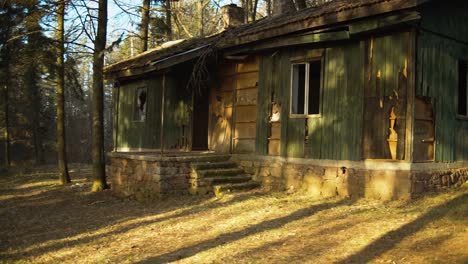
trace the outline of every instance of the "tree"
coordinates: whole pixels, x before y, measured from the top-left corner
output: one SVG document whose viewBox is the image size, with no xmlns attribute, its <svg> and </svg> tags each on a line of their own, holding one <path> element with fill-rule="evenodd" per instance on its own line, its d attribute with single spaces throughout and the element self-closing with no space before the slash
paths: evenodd
<svg viewBox="0 0 468 264">
<path fill-rule="evenodd" d="M 27 39 L 27 43 L 24 52 L 24 64 L 25 68 L 24 79 L 24 84 L 28 98 L 28 105 L 27 114 L 31 128 L 32 136 L 32 140 L 34 148 L 34 157 L 36 164 L 40 164 L 44 163 L 44 159 L 42 145 L 43 136 L 40 131 L 41 107 L 40 74 L 40 70 L 41 64 L 45 64 L 43 54 L 46 49 L 46 44 L 49 42 L 42 35 L 43 30 L 40 25 L 40 20 L 42 19 L 43 13 L 39 5 L 38 1 L 30 1 L 26 3 L 27 15 L 24 20 Z"/>
<path fill-rule="evenodd" d="M 94 41 L 93 64 L 93 73 L 92 96 L 93 129 L 92 140 L 92 154 L 94 179 L 92 189 L 92 191 L 98 191 L 109 188 L 106 182 L 104 143 L 104 131 L 103 110 L 104 90 L 103 75 L 104 55 L 106 42 L 107 24 L 107 0 L 98 0 L 97 33 Z"/>
<path fill-rule="evenodd" d="M 148 48 L 148 34 L 149 30 L 150 14 L 150 0 L 143 0 L 143 4 L 141 10 L 141 14 L 140 35 L 140 44 L 141 42 L 140 52 L 145 52 Z"/>
<path fill-rule="evenodd" d="M 62 184 L 70 183 L 71 181 L 68 171 L 66 152 L 65 120 L 65 111 L 64 107 L 65 103 L 64 94 L 64 88 L 65 84 L 64 79 L 65 75 L 64 66 L 64 28 L 65 6 L 65 0 L 57 0 L 57 21 L 56 38 L 57 42 L 56 51 L 57 60 L 56 65 L 56 92 L 57 110 L 56 108 L 57 116 L 57 145 L 58 163 L 59 179 Z"/>
</svg>

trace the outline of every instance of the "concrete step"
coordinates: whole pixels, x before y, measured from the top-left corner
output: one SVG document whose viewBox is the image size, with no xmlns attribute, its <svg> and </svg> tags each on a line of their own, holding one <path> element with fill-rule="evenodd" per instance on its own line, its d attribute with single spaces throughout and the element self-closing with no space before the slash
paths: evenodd
<svg viewBox="0 0 468 264">
<path fill-rule="evenodd" d="M 235 162 L 231 161 L 216 161 L 214 162 L 208 161 L 206 162 L 202 162 L 192 163 L 192 168 L 196 170 L 218 169 L 236 168 L 237 166 L 237 164 Z"/>
<path fill-rule="evenodd" d="M 252 180 L 252 176 L 247 174 L 241 174 L 243 175 L 227 176 L 223 176 L 207 177 L 203 179 L 212 184 L 210 185 L 216 185 L 241 183 L 250 181 Z"/>
<path fill-rule="evenodd" d="M 236 183 L 222 184 L 214 185 L 213 187 L 213 191 L 216 197 L 221 198 L 224 194 L 239 191 L 245 191 L 254 189 L 259 187 L 262 185 L 258 182 L 254 181 L 247 181 L 249 182 Z"/>
<path fill-rule="evenodd" d="M 236 167 L 235 168 L 217 169 L 197 170 L 197 173 L 199 177 L 203 177 L 220 176 L 233 176 L 237 175 L 244 174 L 244 170 L 240 168 Z"/>
</svg>

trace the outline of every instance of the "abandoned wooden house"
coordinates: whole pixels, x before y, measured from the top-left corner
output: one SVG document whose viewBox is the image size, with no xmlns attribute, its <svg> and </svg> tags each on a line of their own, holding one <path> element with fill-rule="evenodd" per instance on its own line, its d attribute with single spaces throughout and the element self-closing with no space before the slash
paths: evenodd
<svg viewBox="0 0 468 264">
<path fill-rule="evenodd" d="M 384 199 L 409 198 L 425 192 L 465 183 L 468 176 L 468 2 L 463 0 L 444 1 L 430 0 L 336 0 L 318 7 L 291 12 L 283 5 L 276 5 L 275 15 L 244 25 L 243 10 L 235 5 L 223 6 L 225 31 L 209 37 L 175 41 L 104 68 L 107 79 L 114 83 L 115 104 L 114 135 L 115 150 L 110 154 L 113 188 L 123 193 L 145 199 L 157 198 L 172 194 L 217 192 L 258 187 L 277 190 L 303 190 L 315 196 L 348 196 Z"/>
</svg>

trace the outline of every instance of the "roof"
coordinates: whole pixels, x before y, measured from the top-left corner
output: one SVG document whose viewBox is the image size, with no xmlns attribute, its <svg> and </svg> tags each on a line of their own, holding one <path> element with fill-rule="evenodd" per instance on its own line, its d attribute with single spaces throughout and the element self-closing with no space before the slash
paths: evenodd
<svg viewBox="0 0 468 264">
<path fill-rule="evenodd" d="M 318 7 L 314 7 L 305 9 L 292 13 L 268 17 L 252 23 L 229 29 L 215 35 L 204 38 L 195 38 L 173 42 L 140 54 L 136 56 L 110 65 L 104 68 L 104 72 L 108 75 L 116 74 L 120 76 L 125 72 L 129 73 L 124 75 L 132 75 L 131 71 L 144 68 L 149 68 L 144 72 L 158 70 L 196 57 L 206 49 L 223 49 L 251 43 L 257 41 L 289 34 L 295 32 L 318 29 L 341 23 L 387 13 L 413 8 L 429 0 L 336 0 Z M 158 61 L 163 63 L 156 66 Z M 184 56 L 176 56 L 183 53 Z"/>
</svg>

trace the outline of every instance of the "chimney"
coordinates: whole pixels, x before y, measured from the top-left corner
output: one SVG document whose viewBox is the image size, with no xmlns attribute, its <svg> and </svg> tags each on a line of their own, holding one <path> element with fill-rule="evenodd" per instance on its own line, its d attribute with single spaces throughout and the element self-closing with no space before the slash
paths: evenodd
<svg viewBox="0 0 468 264">
<path fill-rule="evenodd" d="M 225 29 L 235 27 L 244 24 L 244 12 L 243 8 L 239 7 L 235 4 L 230 4 L 228 5 L 222 6 L 222 16 L 223 28 Z"/>
<path fill-rule="evenodd" d="M 282 14 L 295 12 L 296 10 L 294 3 L 292 0 L 273 0 L 273 15 L 280 15 Z"/>
</svg>

